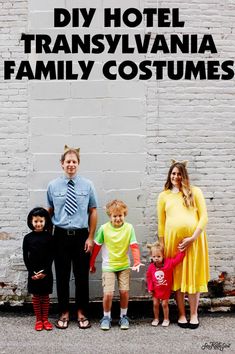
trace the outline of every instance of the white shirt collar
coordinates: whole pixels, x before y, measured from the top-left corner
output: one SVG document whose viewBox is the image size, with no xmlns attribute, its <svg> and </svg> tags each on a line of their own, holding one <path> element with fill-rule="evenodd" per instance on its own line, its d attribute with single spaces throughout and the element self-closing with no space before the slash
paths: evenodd
<svg viewBox="0 0 235 354">
<path fill-rule="evenodd" d="M 174 193 L 178 193 L 179 192 L 179 188 L 178 188 L 174 186 L 171 188 L 171 191 Z"/>
</svg>

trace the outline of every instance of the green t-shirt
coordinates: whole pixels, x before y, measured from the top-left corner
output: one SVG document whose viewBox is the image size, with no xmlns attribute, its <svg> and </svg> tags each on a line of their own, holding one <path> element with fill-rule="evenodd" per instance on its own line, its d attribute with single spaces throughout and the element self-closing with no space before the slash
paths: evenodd
<svg viewBox="0 0 235 354">
<path fill-rule="evenodd" d="M 108 271 L 113 272 L 123 270 L 129 268 L 130 262 L 128 253 L 130 245 L 137 243 L 135 232 L 133 226 L 129 223 L 125 223 L 119 228 L 114 228 L 110 222 L 107 223 L 102 225 L 101 226 L 96 234 L 95 243 L 102 246 L 102 271 Z"/>
</svg>

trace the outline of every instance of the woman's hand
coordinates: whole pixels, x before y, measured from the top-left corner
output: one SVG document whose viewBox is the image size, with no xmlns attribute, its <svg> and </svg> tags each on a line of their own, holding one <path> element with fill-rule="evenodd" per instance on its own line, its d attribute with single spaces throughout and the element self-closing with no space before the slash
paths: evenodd
<svg viewBox="0 0 235 354">
<path fill-rule="evenodd" d="M 187 237 L 185 238 L 179 243 L 178 248 L 180 251 L 184 251 L 199 237 L 202 231 L 201 227 L 200 229 L 198 226 L 191 237 Z"/>
<path fill-rule="evenodd" d="M 186 250 L 194 241 L 194 237 L 187 237 L 185 238 L 179 243 L 178 248 L 181 252 Z"/>
</svg>

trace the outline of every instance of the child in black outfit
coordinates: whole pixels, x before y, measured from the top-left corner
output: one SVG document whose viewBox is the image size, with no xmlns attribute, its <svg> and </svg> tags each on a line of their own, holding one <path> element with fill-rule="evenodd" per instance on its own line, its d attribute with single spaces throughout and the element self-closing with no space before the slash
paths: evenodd
<svg viewBox="0 0 235 354">
<path fill-rule="evenodd" d="M 44 208 L 38 207 L 31 210 L 27 218 L 27 222 L 28 226 L 32 231 L 24 237 L 23 244 L 23 256 L 24 262 L 28 271 L 28 292 L 32 294 L 32 302 L 36 318 L 35 329 L 36 331 L 40 331 L 44 328 L 46 330 L 52 330 L 53 326 L 48 320 L 49 306 L 50 300 L 48 295 L 52 293 L 53 283 L 52 265 L 53 259 L 53 238 L 50 232 L 51 226 L 51 222 L 49 214 Z"/>
</svg>

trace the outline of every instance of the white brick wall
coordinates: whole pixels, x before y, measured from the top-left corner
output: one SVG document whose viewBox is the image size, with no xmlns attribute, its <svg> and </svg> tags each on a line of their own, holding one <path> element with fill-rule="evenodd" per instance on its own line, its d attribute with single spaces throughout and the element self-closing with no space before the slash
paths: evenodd
<svg viewBox="0 0 235 354">
<path fill-rule="evenodd" d="M 0 155 L 1 166 L 0 175 L 0 218 L 1 222 L 0 237 L 0 283 L 5 284 L 0 293 L 0 297 L 25 294 L 25 275 L 23 271 L 21 248 L 22 239 L 27 230 L 25 219 L 30 208 L 39 204 L 45 204 L 45 194 L 47 183 L 61 173 L 59 160 L 64 144 L 81 147 L 81 174 L 93 180 L 97 190 L 100 204 L 99 213 L 99 225 L 107 220 L 102 208 L 107 201 L 116 197 L 126 200 L 130 210 L 128 220 L 134 224 L 140 243 L 144 246 L 147 241 L 153 240 L 156 228 L 156 197 L 163 187 L 171 157 L 190 160 L 189 169 L 192 183 L 201 187 L 206 197 L 209 214 L 208 236 L 210 251 L 212 277 L 216 279 L 222 271 L 228 272 L 228 280 L 234 281 L 235 184 L 234 177 L 235 162 L 234 81 L 171 81 L 167 79 L 160 81 L 152 79 L 147 82 L 134 80 L 107 81 L 102 75 L 102 64 L 111 57 L 106 54 L 89 56 L 89 60 L 96 60 L 89 81 L 3 81 L 3 60 L 21 60 L 25 58 L 22 45 L 19 41 L 22 32 L 47 33 L 54 37 L 58 33 L 83 33 L 84 29 L 53 29 L 53 10 L 55 6 L 71 8 L 78 7 L 78 1 L 56 0 L 0 1 L 0 47 L 1 51 L 0 72 L 0 142 L 1 146 Z M 149 28 L 153 35 L 160 31 L 167 34 L 174 31 L 186 33 L 212 33 L 219 53 L 211 57 L 221 60 L 234 59 L 234 23 L 235 7 L 233 3 L 216 0 L 195 0 L 189 3 L 185 1 L 127 0 L 120 5 L 120 1 L 81 0 L 79 7 L 97 7 L 95 20 L 87 31 L 93 34 L 104 32 L 101 19 L 103 7 L 141 8 L 148 7 L 180 7 L 180 19 L 185 20 L 185 27 L 180 29 L 164 28 Z M 31 61 L 54 59 L 78 60 L 78 55 L 65 56 L 61 54 L 48 56 L 31 54 Z M 111 58 L 120 61 L 133 58 L 137 63 L 146 56 L 130 55 L 123 56 L 120 52 Z M 132 282 L 132 295 L 144 295 L 144 282 L 140 288 L 138 279 Z M 176 54 L 174 60 L 184 60 L 192 56 Z M 147 59 L 156 60 L 164 58 L 162 54 L 157 56 L 147 55 Z M 142 33 L 146 30 L 143 23 L 135 32 Z M 124 33 L 132 33 L 133 29 L 124 26 Z M 207 60 L 208 54 L 193 57 Z M 79 60 L 87 60 L 87 55 L 80 54 Z M 104 30 L 114 34 L 116 30 L 112 28 Z M 227 289 L 234 289 L 234 285 L 227 283 Z M 92 297 L 98 296 L 92 286 Z M 169 61 L 170 55 L 165 54 L 164 59 Z M 143 256 L 147 252 L 143 246 Z"/>
<path fill-rule="evenodd" d="M 187 81 L 172 81 L 168 80 L 158 81 L 148 80 L 147 109 L 147 192 L 146 226 L 148 225 L 150 237 L 156 229 L 155 207 L 157 195 L 162 189 L 165 181 L 171 158 L 182 159 L 188 159 L 191 183 L 201 187 L 205 195 L 209 214 L 208 235 L 210 253 L 211 277 L 217 279 L 219 274 L 224 271 L 229 273 L 228 277 L 234 285 L 235 264 L 234 260 L 235 252 L 234 234 L 235 230 L 235 161 L 234 157 L 235 147 L 235 120 L 234 116 L 235 90 L 234 80 L 228 81 L 201 81 L 197 80 Z M 180 7 L 180 18 L 185 21 L 185 28 L 177 29 L 177 33 L 202 34 L 211 33 L 214 39 L 218 52 L 210 57 L 221 61 L 233 58 L 235 53 L 233 36 L 235 7 L 232 3 L 216 1 L 204 1 L 196 0 L 191 3 L 184 1 L 163 1 L 145 0 L 145 6 Z M 185 60 L 185 54 L 175 54 L 174 60 Z M 162 60 L 162 55 L 154 56 L 149 55 L 149 59 Z M 169 60 L 169 55 L 165 54 L 163 60 Z M 193 59 L 198 61 L 198 55 L 192 55 Z M 208 55 L 200 54 L 205 61 Z M 158 29 L 158 33 L 162 33 L 162 29 Z"/>
<path fill-rule="evenodd" d="M 22 267 L 22 258 L 21 251 L 22 233 L 27 230 L 25 220 L 28 208 L 28 204 L 29 194 L 27 180 L 30 168 L 28 127 L 29 119 L 27 112 L 28 106 L 28 90 L 27 83 L 22 81 L 16 82 L 13 81 L 9 82 L 3 80 L 3 60 L 15 60 L 17 63 L 25 58 L 22 48 L 19 44 L 19 40 L 21 33 L 25 31 L 27 27 L 27 1 L 10 1 L 0 0 L 0 112 L 0 161 L 1 165 L 0 172 L 0 277 L 1 286 L 0 291 L 1 298 L 5 296 L 13 297 L 15 295 L 21 295 L 23 287 L 25 289 L 25 273 L 19 272 Z"/>
</svg>

